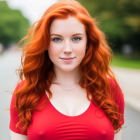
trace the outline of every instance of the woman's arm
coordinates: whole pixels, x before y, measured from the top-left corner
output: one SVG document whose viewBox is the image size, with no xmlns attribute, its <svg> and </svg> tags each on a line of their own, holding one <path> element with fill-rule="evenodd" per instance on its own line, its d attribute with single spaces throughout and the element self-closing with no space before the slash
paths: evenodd
<svg viewBox="0 0 140 140">
<path fill-rule="evenodd" d="M 10 130 L 11 132 L 11 140 L 28 140 L 28 137 L 25 135 L 19 134 L 14 132 Z"/>
<path fill-rule="evenodd" d="M 114 140 L 121 140 L 122 130 L 122 128 L 118 133 L 114 135 Z"/>
</svg>

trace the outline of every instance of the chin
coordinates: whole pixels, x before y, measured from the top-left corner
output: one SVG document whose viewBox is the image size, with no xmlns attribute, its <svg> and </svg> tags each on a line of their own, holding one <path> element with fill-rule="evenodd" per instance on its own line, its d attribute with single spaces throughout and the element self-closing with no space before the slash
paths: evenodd
<svg viewBox="0 0 140 140">
<path fill-rule="evenodd" d="M 63 66 L 58 68 L 65 72 L 69 72 L 74 70 L 76 67 L 74 67 L 71 65 L 72 66 L 68 65 Z"/>
</svg>

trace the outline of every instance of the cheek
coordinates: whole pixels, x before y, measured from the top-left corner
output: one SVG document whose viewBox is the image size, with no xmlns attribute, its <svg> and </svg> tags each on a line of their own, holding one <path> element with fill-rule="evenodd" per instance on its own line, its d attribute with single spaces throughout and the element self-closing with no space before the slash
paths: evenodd
<svg viewBox="0 0 140 140">
<path fill-rule="evenodd" d="M 84 42 L 82 42 L 78 44 L 77 45 L 75 48 L 76 53 L 79 55 L 84 56 L 85 55 L 86 47 L 86 43 Z"/>
<path fill-rule="evenodd" d="M 60 52 L 61 51 L 59 46 L 57 46 L 53 43 L 50 43 L 50 46 L 48 48 L 48 53 L 50 57 L 53 57 L 58 56 L 58 55 Z"/>
<path fill-rule="evenodd" d="M 56 61 L 56 58 L 58 58 L 58 49 L 52 44 L 50 44 L 48 48 L 48 53 L 49 57 L 53 64 L 54 63 L 55 65 Z"/>
</svg>

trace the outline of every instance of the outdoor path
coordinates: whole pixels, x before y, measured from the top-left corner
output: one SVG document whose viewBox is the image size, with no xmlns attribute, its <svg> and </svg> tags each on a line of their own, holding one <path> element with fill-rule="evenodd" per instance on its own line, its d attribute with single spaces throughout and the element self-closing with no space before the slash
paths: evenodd
<svg viewBox="0 0 140 140">
<path fill-rule="evenodd" d="M 119 84 L 122 90 L 125 97 L 125 102 L 126 104 L 134 109 L 135 109 L 140 112 L 140 70 L 132 69 L 123 68 L 113 67 L 112 70 L 114 71 L 119 82 Z"/>
<path fill-rule="evenodd" d="M 125 117 L 125 122 L 123 126 L 125 128 L 128 124 L 129 126 L 128 127 L 123 129 L 122 134 L 122 140 L 140 140 L 140 132 L 139 134 L 140 126 L 140 114 L 139 110 L 140 88 L 140 71 L 131 69 L 115 68 L 114 67 L 112 68 L 118 77 L 119 80 L 119 84 L 122 89 L 125 96 L 125 105 L 126 103 L 124 115 Z M 9 51 L 3 53 L 5 54 L 0 55 L 0 140 L 10 140 L 10 132 L 9 127 L 10 117 L 9 110 L 3 111 L 4 108 L 9 108 L 12 95 L 9 92 L 12 92 L 14 89 L 18 80 L 18 77 L 16 76 L 15 69 L 18 69 L 20 65 L 20 60 L 21 52 L 17 50 L 12 50 L 11 52 Z M 10 91 L 8 92 L 4 92 L 6 91 Z"/>
<path fill-rule="evenodd" d="M 140 140 L 140 112 L 137 111 L 131 108 L 126 105 L 124 113 L 124 117 L 125 121 L 124 125 L 121 127 L 125 127 L 127 128 L 123 128 L 122 131 L 122 139 L 120 140 Z"/>
<path fill-rule="evenodd" d="M 20 63 L 20 59 L 21 53 L 18 51 L 10 51 L 12 52 L 7 51 L 2 54 L 0 54 L 0 140 L 10 140 L 10 132 L 9 128 L 10 116 L 10 111 L 8 110 L 4 110 L 6 107 L 6 109 L 10 107 L 10 104 L 12 95 L 11 95 L 15 87 L 18 80 L 18 77 L 16 76 L 15 69 L 19 68 Z M 10 92 L 5 92 L 5 91 L 9 91 Z"/>
</svg>

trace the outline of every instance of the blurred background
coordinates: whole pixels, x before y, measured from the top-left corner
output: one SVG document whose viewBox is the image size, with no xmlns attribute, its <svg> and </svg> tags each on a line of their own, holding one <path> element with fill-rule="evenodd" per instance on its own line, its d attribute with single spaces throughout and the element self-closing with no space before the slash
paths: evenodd
<svg viewBox="0 0 140 140">
<path fill-rule="evenodd" d="M 87 9 L 91 16 L 97 20 L 99 28 L 106 34 L 106 38 L 109 44 L 113 51 L 113 60 L 111 66 L 112 69 L 115 73 L 120 86 L 124 94 L 125 100 L 125 122 L 123 126 L 124 127 L 122 133 L 122 140 L 140 140 L 140 135 L 139 131 L 140 129 L 140 0 L 80 0 L 76 0 L 79 2 Z M 16 75 L 15 70 L 19 68 L 21 61 L 21 51 L 16 49 L 15 48 L 19 40 L 27 34 L 28 30 L 32 24 L 42 16 L 44 12 L 49 6 L 58 1 L 59 0 L 50 0 L 52 1 L 44 0 L 10 0 L 4 1 L 0 0 L 0 140 L 10 140 L 10 132 L 9 127 L 10 117 L 9 110 L 3 111 L 5 108 L 9 108 L 12 95 L 11 95 L 15 87 L 18 80 L 18 76 Z"/>
</svg>

